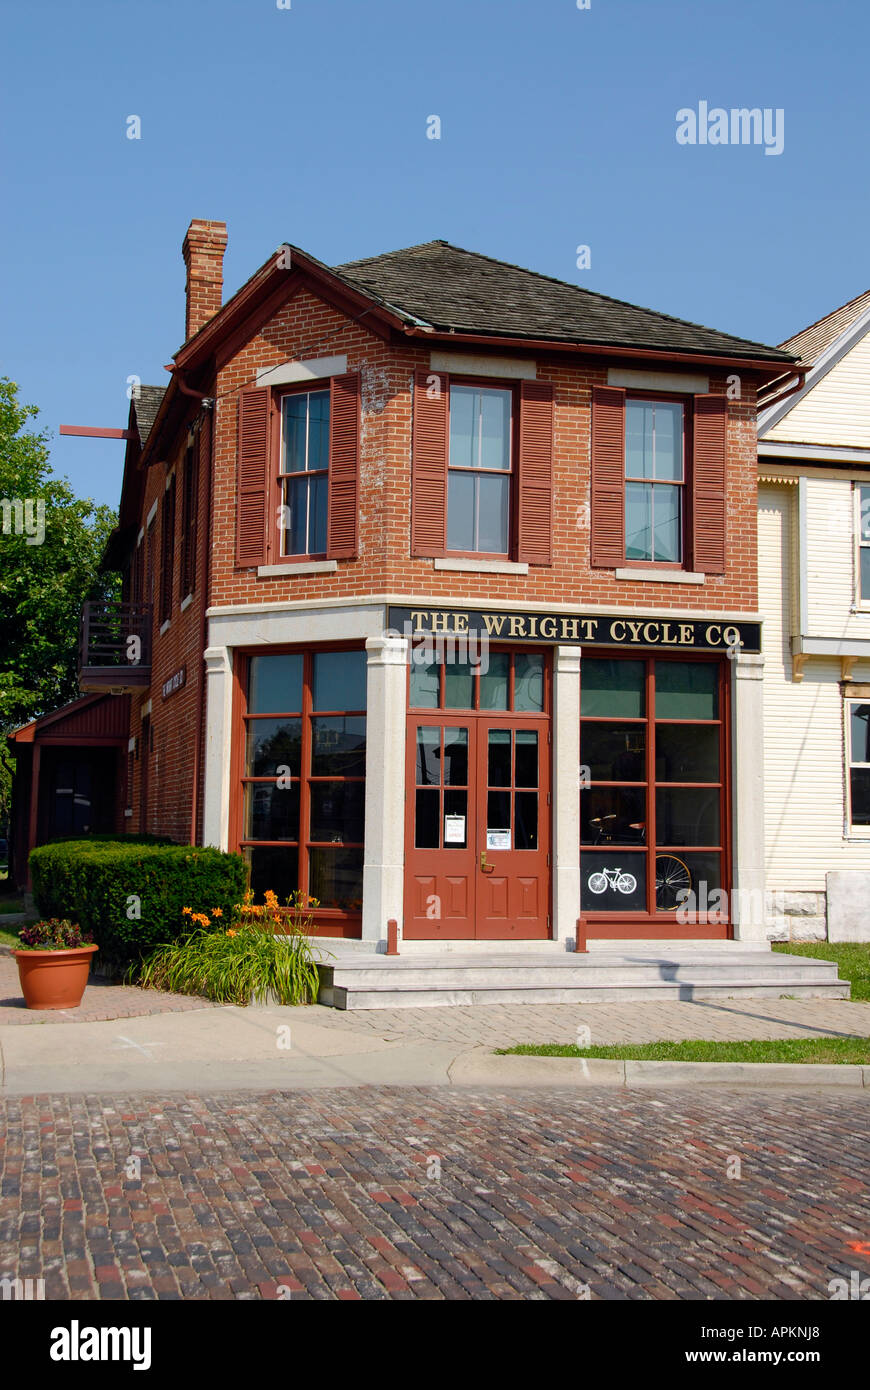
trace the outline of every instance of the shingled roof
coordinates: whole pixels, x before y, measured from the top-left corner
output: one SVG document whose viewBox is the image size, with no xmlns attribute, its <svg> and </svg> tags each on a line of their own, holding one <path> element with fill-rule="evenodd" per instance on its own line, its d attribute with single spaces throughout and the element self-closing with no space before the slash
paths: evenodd
<svg viewBox="0 0 870 1390">
<path fill-rule="evenodd" d="M 785 350 L 800 356 L 805 362 L 811 363 L 823 355 L 826 350 L 833 345 L 837 338 L 855 323 L 862 314 L 870 308 L 870 291 L 866 291 L 784 342 L 781 346 Z"/>
<path fill-rule="evenodd" d="M 437 240 L 335 267 L 335 273 L 388 306 L 437 329 L 464 333 L 665 350 L 782 361 L 788 351 L 734 336 L 643 308 Z"/>
<path fill-rule="evenodd" d="M 162 386 L 140 385 L 137 393 L 133 398 L 133 411 L 140 438 L 140 444 L 144 446 L 152 428 L 167 388 Z"/>
</svg>

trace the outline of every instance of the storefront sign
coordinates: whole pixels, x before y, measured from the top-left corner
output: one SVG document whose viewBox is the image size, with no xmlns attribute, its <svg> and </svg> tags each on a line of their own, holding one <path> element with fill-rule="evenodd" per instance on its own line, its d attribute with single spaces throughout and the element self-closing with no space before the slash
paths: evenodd
<svg viewBox="0 0 870 1390">
<path fill-rule="evenodd" d="M 186 667 L 183 667 L 162 684 L 162 696 L 164 700 L 168 699 L 171 695 L 184 686 L 186 679 Z"/>
<path fill-rule="evenodd" d="M 401 635 L 454 637 L 475 634 L 492 641 L 508 641 L 579 644 L 585 647 L 594 646 L 648 649 L 652 648 L 751 653 L 760 653 L 761 626 L 756 622 L 731 621 L 726 617 L 719 619 L 684 620 L 666 616 L 651 619 L 626 616 L 493 611 L 390 607 L 388 611 L 388 628 Z"/>
</svg>

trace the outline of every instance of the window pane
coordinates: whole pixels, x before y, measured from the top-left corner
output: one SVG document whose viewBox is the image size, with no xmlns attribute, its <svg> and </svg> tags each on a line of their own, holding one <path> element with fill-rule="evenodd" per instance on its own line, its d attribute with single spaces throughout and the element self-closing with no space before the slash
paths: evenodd
<svg viewBox="0 0 870 1390">
<path fill-rule="evenodd" d="M 628 400 L 625 408 L 626 448 L 626 476 L 633 478 L 653 478 L 653 408 L 652 403 Z"/>
<path fill-rule="evenodd" d="M 656 717 L 680 719 L 716 719 L 718 715 L 718 667 L 712 663 L 674 662 L 657 661 L 655 665 L 656 699 Z"/>
<path fill-rule="evenodd" d="M 654 538 L 654 559 L 667 563 L 679 563 L 682 555 L 681 542 L 681 488 L 674 486 L 657 486 L 652 489 L 653 503 Z"/>
<path fill-rule="evenodd" d="M 870 543 L 870 487 L 866 486 L 862 486 L 859 490 L 860 519 L 859 521 L 861 542 Z"/>
<path fill-rule="evenodd" d="M 329 441 L 330 393 L 325 391 L 311 394 L 308 398 L 309 406 L 309 431 L 307 467 L 309 471 L 328 468 Z"/>
<path fill-rule="evenodd" d="M 851 750 L 850 756 L 852 763 L 870 763 L 870 704 L 851 703 L 850 708 Z"/>
<path fill-rule="evenodd" d="M 289 473 L 305 470 L 306 446 L 306 428 L 307 394 L 298 394 L 285 397 L 283 404 L 284 418 L 283 422 L 284 454 L 283 471 Z"/>
<path fill-rule="evenodd" d="M 313 709 L 318 710 L 354 710 L 366 708 L 367 657 L 365 651 L 317 652 L 314 657 Z"/>
<path fill-rule="evenodd" d="M 622 850 L 616 849 L 608 851 L 583 851 L 581 855 L 581 907 L 583 911 L 610 911 L 619 912 L 645 910 L 646 906 L 646 855 L 642 853 L 627 853 Z"/>
<path fill-rule="evenodd" d="M 327 548 L 328 479 L 325 474 L 308 480 L 309 498 L 308 554 L 324 553 Z"/>
<path fill-rule="evenodd" d="M 318 899 L 321 907 L 360 912 L 362 905 L 363 849 L 351 849 L 312 848 L 309 852 L 309 894 Z"/>
<path fill-rule="evenodd" d="M 485 671 L 481 665 L 480 676 L 480 710 L 509 710 L 509 676 L 510 656 L 506 653 L 491 653 L 488 659 L 488 666 Z"/>
<path fill-rule="evenodd" d="M 251 659 L 250 667 L 247 709 L 249 713 L 263 713 L 276 712 L 285 713 L 301 711 L 303 658 L 301 654 L 257 656 Z"/>
<path fill-rule="evenodd" d="M 468 786 L 468 733 L 466 729 L 444 728 L 444 764 L 443 781 L 445 785 Z"/>
<path fill-rule="evenodd" d="M 534 791 L 516 791 L 515 796 L 515 825 L 514 848 L 518 850 L 530 850 L 538 848 L 538 793 Z"/>
<path fill-rule="evenodd" d="M 715 782 L 719 780 L 720 763 L 719 758 L 719 731 L 716 727 L 700 725 L 677 725 L 657 724 L 656 729 L 656 780 L 662 782 Z"/>
<path fill-rule="evenodd" d="M 475 549 L 485 552 L 507 553 L 508 547 L 510 476 L 486 476 L 477 474 L 478 540 Z"/>
<path fill-rule="evenodd" d="M 684 911 L 697 914 L 703 919 L 710 913 L 727 912 L 726 902 L 712 896 L 721 890 L 721 855 L 717 853 L 704 853 L 681 851 L 677 856 L 664 853 L 656 855 L 656 905 L 658 910 L 672 911 L 679 907 L 682 900 L 685 904 Z M 687 886 L 692 897 L 685 896 Z M 690 916 L 688 921 L 697 920 Z"/>
<path fill-rule="evenodd" d="M 478 413 L 478 394 L 475 388 L 460 386 L 451 386 L 449 403 L 450 425 L 449 463 L 451 468 L 470 468 L 475 466 Z"/>
<path fill-rule="evenodd" d="M 247 784 L 244 789 L 245 806 L 243 838 L 257 840 L 299 840 L 299 780 L 294 778 L 289 788 L 283 788 L 272 782 L 257 784 Z"/>
<path fill-rule="evenodd" d="M 334 781 L 325 783 L 312 782 L 310 786 L 311 798 L 310 821 L 310 840 L 339 843 L 362 843 L 364 838 L 365 783 L 361 782 L 345 782 Z"/>
<path fill-rule="evenodd" d="M 543 680 L 544 660 L 541 655 L 518 654 L 514 657 L 515 667 L 514 696 L 514 709 L 518 712 L 539 712 L 543 710 Z"/>
<path fill-rule="evenodd" d="M 870 600 L 870 545 L 862 545 L 860 549 L 860 573 L 861 595 L 861 600 Z"/>
<path fill-rule="evenodd" d="M 656 837 L 659 845 L 720 845 L 719 790 L 711 790 L 684 788 L 665 789 L 659 788 L 656 793 Z"/>
<path fill-rule="evenodd" d="M 517 730 L 515 736 L 515 769 L 514 784 L 519 787 L 538 787 L 538 735 L 536 731 L 531 730 Z"/>
<path fill-rule="evenodd" d="M 307 553 L 307 513 L 309 480 L 305 478 L 296 478 L 285 483 L 285 520 L 287 524 L 284 533 L 284 554 L 290 555 Z"/>
<path fill-rule="evenodd" d="M 594 786 L 583 790 L 581 797 L 581 841 L 585 844 L 619 844 L 638 845 L 645 843 L 645 826 L 646 816 L 645 801 L 646 793 L 644 788 L 610 787 L 598 787 Z"/>
<path fill-rule="evenodd" d="M 489 790 L 487 796 L 487 830 L 509 830 L 511 825 L 511 811 L 510 807 L 511 795 L 510 790 Z"/>
<path fill-rule="evenodd" d="M 653 559 L 652 546 L 652 489 L 650 485 L 635 483 L 626 483 L 626 559 L 649 560 Z"/>
<path fill-rule="evenodd" d="M 440 794 L 438 790 L 418 790 L 416 794 L 416 813 L 415 848 L 439 848 L 439 820 Z"/>
<path fill-rule="evenodd" d="M 481 417 L 479 467 L 485 469 L 510 470 L 510 437 L 512 392 L 494 389 L 483 389 L 480 393 L 480 413 Z"/>
<path fill-rule="evenodd" d="M 645 708 L 644 686 L 645 676 L 645 663 L 637 660 L 624 661 L 612 659 L 584 658 L 581 665 L 581 712 L 584 716 L 643 717 Z"/>
<path fill-rule="evenodd" d="M 315 776 L 365 776 L 366 719 L 362 717 L 338 718 L 326 718 L 318 717 L 312 719 L 312 762 L 311 773 Z"/>
<path fill-rule="evenodd" d="M 298 850 L 295 846 L 248 848 L 242 851 L 250 866 L 250 885 L 253 891 L 253 901 L 262 904 L 266 890 L 275 891 L 282 906 L 298 888 Z"/>
<path fill-rule="evenodd" d="M 657 479 L 671 479 L 681 481 L 683 476 L 682 465 L 682 407 L 677 403 L 656 402 L 654 408 L 654 474 Z"/>
<path fill-rule="evenodd" d="M 441 781 L 440 728 L 432 726 L 417 726 L 416 761 L 416 784 L 424 786 L 439 786 Z"/>
<path fill-rule="evenodd" d="M 447 549 L 455 551 L 470 551 L 474 550 L 475 474 L 463 473 L 451 469 L 448 475 L 448 504 Z"/>
<path fill-rule="evenodd" d="M 507 787 L 511 785 L 511 730 L 490 730 L 488 734 L 488 786 L 493 787 Z"/>
<path fill-rule="evenodd" d="M 436 662 L 421 664 L 414 661 L 412 652 L 409 701 L 412 708 L 437 708 L 439 703 L 440 664 Z"/>
<path fill-rule="evenodd" d="M 248 721 L 246 773 L 251 776 L 272 776 L 285 775 L 278 772 L 279 767 L 289 767 L 291 779 L 299 778 L 301 768 L 301 718 L 287 719 L 256 719 Z"/>
<path fill-rule="evenodd" d="M 853 825 L 870 825 L 870 768 L 853 768 L 850 773 L 851 781 L 851 819 Z"/>
<path fill-rule="evenodd" d="M 646 727 L 642 725 L 603 724 L 584 722 L 581 726 L 581 763 L 590 769 L 590 777 L 594 781 L 642 782 L 646 781 Z"/>
<path fill-rule="evenodd" d="M 447 664 L 445 670 L 445 709 L 473 709 L 473 694 L 474 668 L 467 662 L 452 661 Z"/>
</svg>

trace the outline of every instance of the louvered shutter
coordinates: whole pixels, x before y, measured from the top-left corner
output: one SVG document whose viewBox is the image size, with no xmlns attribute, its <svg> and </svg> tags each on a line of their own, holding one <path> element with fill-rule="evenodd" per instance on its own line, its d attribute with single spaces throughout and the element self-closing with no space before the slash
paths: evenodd
<svg viewBox="0 0 870 1390">
<path fill-rule="evenodd" d="M 353 372 L 331 379 L 327 550 L 329 558 L 354 558 L 357 553 L 357 537 L 360 413 L 360 373 Z"/>
<path fill-rule="evenodd" d="M 723 396 L 699 395 L 694 398 L 693 441 L 693 550 L 692 563 L 697 571 L 709 573 L 725 572 L 726 525 L 725 469 L 726 461 L 727 403 Z"/>
<path fill-rule="evenodd" d="M 522 381 L 520 393 L 518 537 L 517 560 L 539 565 L 551 565 L 553 424 L 554 408 L 554 389 L 550 382 Z"/>
<path fill-rule="evenodd" d="M 591 461 L 591 506 L 590 529 L 591 564 L 597 567 L 615 568 L 625 563 L 625 390 L 594 386 L 592 394 Z"/>
<path fill-rule="evenodd" d="M 239 395 L 238 418 L 237 512 L 236 563 L 240 566 L 256 566 L 264 563 L 266 538 L 269 468 L 270 390 L 266 387 L 245 389 Z"/>
<path fill-rule="evenodd" d="M 442 557 L 446 551 L 447 505 L 447 480 L 449 437 L 449 379 L 447 375 L 421 370 L 415 374 L 412 458 L 411 535 L 411 556 Z M 437 394 L 433 386 L 437 377 Z"/>
</svg>

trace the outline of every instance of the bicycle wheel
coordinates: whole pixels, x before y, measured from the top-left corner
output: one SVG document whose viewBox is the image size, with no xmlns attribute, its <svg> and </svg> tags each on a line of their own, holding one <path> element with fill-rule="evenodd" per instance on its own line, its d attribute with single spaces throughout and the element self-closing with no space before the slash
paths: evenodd
<svg viewBox="0 0 870 1390">
<path fill-rule="evenodd" d="M 655 866 L 656 882 L 656 910 L 672 911 L 678 908 L 691 890 L 692 880 L 688 866 L 679 858 L 670 854 L 656 855 Z"/>
<path fill-rule="evenodd" d="M 606 891 L 608 884 L 607 876 L 602 872 L 595 872 L 590 875 L 587 886 L 592 893 L 600 894 Z"/>
<path fill-rule="evenodd" d="M 636 891 L 637 885 L 636 877 L 630 873 L 624 872 L 619 874 L 616 883 L 617 890 L 625 895 L 629 895 Z"/>
</svg>

